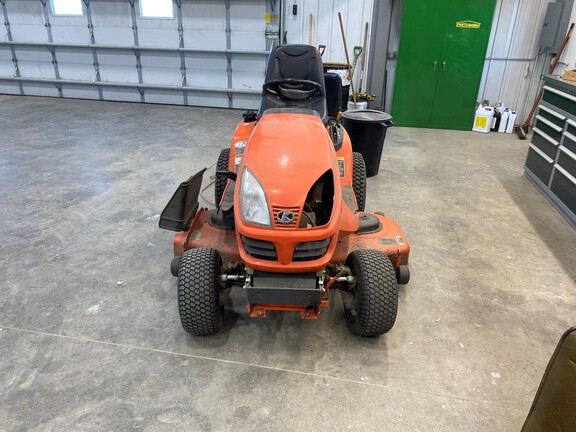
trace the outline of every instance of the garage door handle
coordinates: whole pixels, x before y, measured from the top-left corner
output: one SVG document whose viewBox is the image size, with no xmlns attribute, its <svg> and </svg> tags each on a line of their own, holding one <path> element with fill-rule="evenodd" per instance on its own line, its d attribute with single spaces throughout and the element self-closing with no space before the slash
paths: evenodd
<svg viewBox="0 0 576 432">
<path fill-rule="evenodd" d="M 436 72 L 438 63 L 438 61 L 434 61 L 433 64 L 433 68 L 434 72 Z"/>
<path fill-rule="evenodd" d="M 446 61 L 443 61 L 442 64 L 443 70 L 445 73 L 446 69 Z"/>
</svg>

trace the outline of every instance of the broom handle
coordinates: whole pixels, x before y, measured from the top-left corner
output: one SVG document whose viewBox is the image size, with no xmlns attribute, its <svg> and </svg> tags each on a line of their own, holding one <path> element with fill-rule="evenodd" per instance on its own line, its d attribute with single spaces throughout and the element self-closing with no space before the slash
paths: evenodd
<svg viewBox="0 0 576 432">
<path fill-rule="evenodd" d="M 361 73 L 360 78 L 359 89 L 358 93 L 361 94 L 363 85 L 365 66 L 366 54 L 367 39 L 368 27 L 369 25 L 367 21 L 365 24 L 365 32 L 363 48 L 363 54 L 361 66 Z"/>
<path fill-rule="evenodd" d="M 354 85 L 353 81 L 351 77 L 351 66 L 349 57 L 348 53 L 346 39 L 343 24 L 341 14 L 342 13 L 338 12 L 339 21 L 343 40 L 344 48 L 345 53 L 347 62 L 348 75 L 350 78 L 350 82 L 351 88 L 353 95 L 354 109 L 357 109 L 356 95 L 355 92 Z"/>
</svg>

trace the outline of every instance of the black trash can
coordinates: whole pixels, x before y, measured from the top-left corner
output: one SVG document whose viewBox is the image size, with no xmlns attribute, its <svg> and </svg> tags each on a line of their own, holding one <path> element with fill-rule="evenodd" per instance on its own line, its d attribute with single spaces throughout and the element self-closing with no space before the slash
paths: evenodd
<svg viewBox="0 0 576 432">
<path fill-rule="evenodd" d="M 324 73 L 334 73 L 338 74 L 341 78 L 342 82 L 342 101 L 341 110 L 342 112 L 346 111 L 349 98 L 350 90 L 350 86 L 348 76 L 348 68 L 347 64 L 341 63 L 323 63 L 323 67 Z"/>
<path fill-rule="evenodd" d="M 362 154 L 366 165 L 366 174 L 368 178 L 377 175 L 379 169 L 380 161 L 387 129 L 393 125 L 392 118 L 389 114 L 375 110 L 350 110 L 342 113 L 342 123 L 349 135 L 351 140 L 353 150 Z"/>
</svg>

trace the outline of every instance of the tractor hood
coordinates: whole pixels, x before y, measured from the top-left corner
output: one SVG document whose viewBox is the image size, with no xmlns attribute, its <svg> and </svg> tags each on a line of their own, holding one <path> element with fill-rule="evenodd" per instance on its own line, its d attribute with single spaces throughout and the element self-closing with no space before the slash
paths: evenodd
<svg viewBox="0 0 576 432">
<path fill-rule="evenodd" d="M 259 181 L 266 193 L 269 206 L 274 207 L 302 207 L 311 188 L 318 179 L 329 170 L 333 170 L 334 187 L 339 189 L 338 170 L 334 148 L 325 126 L 318 116 L 310 114 L 274 113 L 264 115 L 259 121 L 247 145 L 243 165 L 249 168 Z"/>
</svg>

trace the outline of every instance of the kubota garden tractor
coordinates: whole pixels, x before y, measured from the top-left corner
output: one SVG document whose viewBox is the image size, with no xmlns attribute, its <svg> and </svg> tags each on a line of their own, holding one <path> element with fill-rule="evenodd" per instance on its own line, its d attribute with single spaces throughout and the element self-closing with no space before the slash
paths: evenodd
<svg viewBox="0 0 576 432">
<path fill-rule="evenodd" d="M 298 311 L 303 319 L 316 319 L 322 308 L 329 307 L 329 290 L 340 289 L 346 320 L 353 333 L 364 336 L 377 336 L 389 331 L 395 323 L 398 302 L 397 285 L 409 282 L 409 245 L 400 227 L 381 213 L 364 213 L 366 193 L 365 165 L 362 155 L 353 152 L 349 136 L 337 119 L 328 116 L 325 83 L 321 58 L 316 48 L 306 45 L 280 45 L 271 52 L 259 113 L 247 112 L 235 131 L 230 148 L 223 149 L 217 162 L 217 179 L 215 183 L 216 210 L 199 208 L 198 198 L 204 169 L 181 184 L 161 214 L 160 228 L 177 231 L 173 239 L 174 253 L 171 270 L 178 279 L 178 304 L 183 329 L 195 335 L 216 334 L 222 327 L 224 306 L 233 287 L 243 288 L 246 293 L 250 317 L 265 317 L 268 311 Z"/>
</svg>

